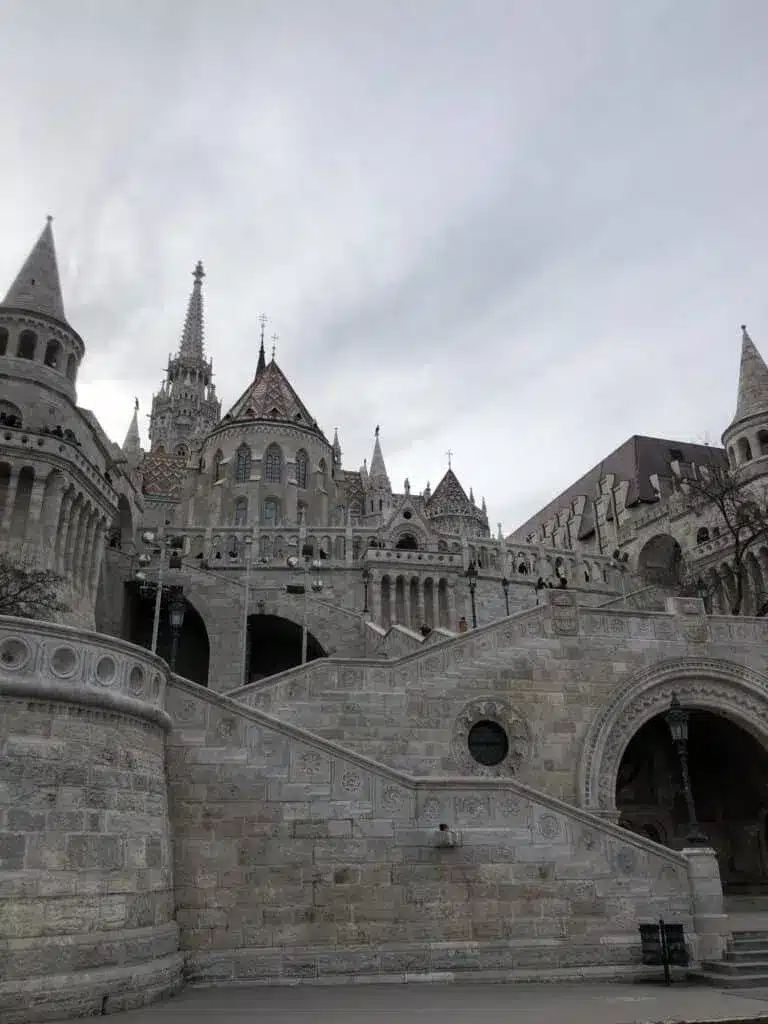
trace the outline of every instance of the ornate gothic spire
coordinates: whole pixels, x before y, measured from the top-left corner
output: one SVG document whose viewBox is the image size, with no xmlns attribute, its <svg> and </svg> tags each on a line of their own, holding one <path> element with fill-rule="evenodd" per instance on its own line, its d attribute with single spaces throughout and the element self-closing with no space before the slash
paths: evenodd
<svg viewBox="0 0 768 1024">
<path fill-rule="evenodd" d="M 132 418 L 124 441 L 122 446 L 122 450 L 129 462 L 138 462 L 141 455 L 141 450 L 140 437 L 138 423 L 138 417 L 139 401 L 136 397 Z"/>
<path fill-rule="evenodd" d="M 384 482 L 388 485 L 388 476 L 380 444 L 379 437 L 380 428 L 377 424 L 375 431 L 375 439 L 374 448 L 369 473 L 369 477 L 372 482 L 378 479 Z"/>
<path fill-rule="evenodd" d="M 341 465 L 342 453 L 338 433 L 338 428 L 335 428 L 334 432 L 333 445 L 334 462 L 338 465 Z"/>
<path fill-rule="evenodd" d="M 66 322 L 52 228 L 52 219 L 49 215 L 45 226 L 4 299 L 2 305 L 44 314 Z"/>
<path fill-rule="evenodd" d="M 202 287 L 202 281 L 205 276 L 202 262 L 198 261 L 193 274 L 194 282 L 192 291 L 189 299 L 185 321 L 179 352 L 179 356 L 202 360 L 204 356 L 204 333 Z"/>
<path fill-rule="evenodd" d="M 742 343 L 737 407 L 733 422 L 735 423 L 750 416 L 768 410 L 768 367 L 752 341 L 745 325 L 742 325 Z"/>
</svg>

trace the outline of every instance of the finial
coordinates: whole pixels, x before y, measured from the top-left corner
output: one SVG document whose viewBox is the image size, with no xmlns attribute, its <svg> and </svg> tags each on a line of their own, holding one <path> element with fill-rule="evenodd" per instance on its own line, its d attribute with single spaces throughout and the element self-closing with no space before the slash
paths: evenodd
<svg viewBox="0 0 768 1024">
<path fill-rule="evenodd" d="M 272 342 L 271 357 L 274 362 L 275 357 L 276 347 L 277 341 L 279 340 L 279 336 L 276 332 L 271 338 Z"/>
<path fill-rule="evenodd" d="M 138 397 L 135 397 L 135 411 L 138 412 L 139 408 L 139 401 Z"/>
<path fill-rule="evenodd" d="M 450 449 L 448 449 L 446 453 L 448 460 L 448 468 L 451 469 L 452 467 L 452 455 L 455 453 Z"/>
<path fill-rule="evenodd" d="M 52 223 L 54 219 L 52 215 L 48 214 L 46 218 L 47 223 L 50 224 Z"/>
<path fill-rule="evenodd" d="M 196 282 L 196 283 L 200 283 L 205 276 L 202 261 L 198 260 L 193 272 L 193 276 Z"/>
<path fill-rule="evenodd" d="M 263 347 L 264 341 L 265 326 L 268 321 L 268 316 L 264 313 L 260 313 L 258 318 L 260 325 L 260 338 L 262 347 Z"/>
<path fill-rule="evenodd" d="M 404 492 L 406 496 L 410 495 L 410 483 L 409 478 L 406 477 L 404 483 Z"/>
<path fill-rule="evenodd" d="M 378 424 L 375 429 L 375 438 L 377 438 L 379 437 L 380 427 Z"/>
<path fill-rule="evenodd" d="M 742 332 L 743 340 L 751 340 L 746 325 L 742 323 L 741 328 Z"/>
</svg>

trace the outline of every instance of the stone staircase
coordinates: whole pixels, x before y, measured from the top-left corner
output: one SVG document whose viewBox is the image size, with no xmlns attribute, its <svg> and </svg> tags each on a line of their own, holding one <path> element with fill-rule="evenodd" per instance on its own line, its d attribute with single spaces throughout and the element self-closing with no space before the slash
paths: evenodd
<svg viewBox="0 0 768 1024">
<path fill-rule="evenodd" d="M 724 957 L 721 961 L 703 961 L 700 969 L 695 976 L 701 982 L 722 988 L 743 988 L 768 987 L 768 931 L 734 930 Z"/>
</svg>

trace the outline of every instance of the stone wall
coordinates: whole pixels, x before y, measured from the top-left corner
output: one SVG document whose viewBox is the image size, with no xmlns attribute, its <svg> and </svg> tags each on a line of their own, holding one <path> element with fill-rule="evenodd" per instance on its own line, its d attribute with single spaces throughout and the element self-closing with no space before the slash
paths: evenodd
<svg viewBox="0 0 768 1024">
<path fill-rule="evenodd" d="M 170 833 L 164 766 L 165 731 L 171 723 L 163 709 L 166 665 L 137 648 L 109 638 L 49 624 L 24 622 L 0 617 L 0 1019 L 7 1024 L 117 1011 L 174 991 L 180 983 L 181 967 L 174 907 Z"/>
<path fill-rule="evenodd" d="M 637 969 L 639 961 L 638 921 L 665 917 L 691 927 L 689 881 L 685 858 L 507 779 L 414 779 L 176 678 L 168 688 L 168 709 L 176 724 L 168 739 L 168 769 L 177 889 L 177 914 L 190 980 L 204 982 L 396 977 L 447 977 L 468 969 L 496 977 L 552 977 L 557 970 Z M 441 835 L 457 844 L 438 846 Z"/>
</svg>

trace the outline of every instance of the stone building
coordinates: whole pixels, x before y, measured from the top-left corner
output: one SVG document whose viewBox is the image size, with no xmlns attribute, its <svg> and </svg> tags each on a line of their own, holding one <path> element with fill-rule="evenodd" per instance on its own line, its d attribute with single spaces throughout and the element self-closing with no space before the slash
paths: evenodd
<svg viewBox="0 0 768 1024">
<path fill-rule="evenodd" d="M 183 983 L 441 979 L 467 972 L 494 979 L 641 975 L 638 924 L 663 917 L 683 925 L 693 965 L 724 972 L 735 907 L 768 884 L 768 623 L 676 595 L 663 571 L 651 588 L 637 577 L 655 535 L 690 549 L 693 525 L 674 518 L 674 476 L 698 457 L 698 447 L 635 438 L 513 536 L 491 535 L 487 513 L 449 468 L 434 490 L 393 492 L 377 427 L 370 465 L 345 467 L 338 432 L 330 439 L 262 343 L 252 380 L 223 415 L 203 337 L 203 268 L 197 265 L 181 341 L 151 406 L 149 451 L 141 450 L 137 410 L 122 448 L 107 439 L 92 414 L 76 405 L 75 385 L 86 345 L 66 319 L 49 222 L 0 307 L 0 551 L 61 573 L 69 612 L 56 624 L 0 616 L 0 1021 L 11 1023 L 115 1012 L 171 993 Z M 763 413 L 768 414 L 768 372 L 745 333 L 737 418 L 725 433 L 726 452 L 701 450 L 747 467 L 759 488 Z M 691 795 L 707 844 L 692 847 L 681 765 L 665 719 L 674 695 L 688 712 Z M 717 548 L 713 522 L 701 555 Z M 150 652 L 157 608 L 157 654 Z"/>
</svg>

